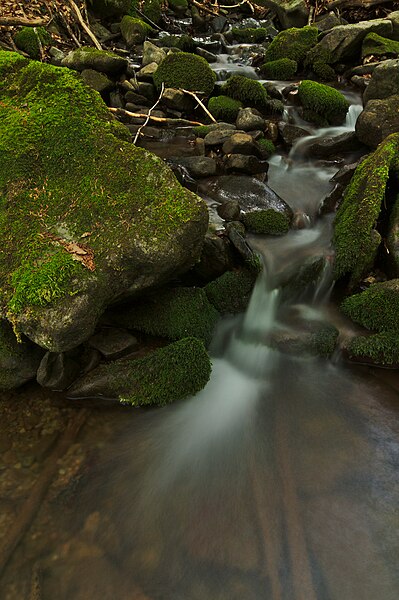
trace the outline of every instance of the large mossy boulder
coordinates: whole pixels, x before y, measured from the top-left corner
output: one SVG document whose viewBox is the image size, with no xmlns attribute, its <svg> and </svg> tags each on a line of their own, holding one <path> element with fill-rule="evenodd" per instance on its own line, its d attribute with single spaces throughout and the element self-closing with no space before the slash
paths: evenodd
<svg viewBox="0 0 399 600">
<path fill-rule="evenodd" d="M 161 406 L 194 395 L 204 387 L 208 381 L 211 373 L 211 365 L 209 357 L 202 342 L 196 338 L 185 338 L 172 344 L 154 351 L 142 358 L 133 360 L 121 360 L 101 365 L 77 381 L 68 391 L 68 397 L 76 398 L 101 396 L 111 399 L 118 399 L 124 403 L 136 406 L 156 405 Z"/>
<path fill-rule="evenodd" d="M 115 18 L 120 17 L 128 13 L 130 9 L 132 0 L 89 0 L 89 3 L 93 10 L 95 14 L 102 18 L 115 17 Z"/>
<path fill-rule="evenodd" d="M 221 88 L 221 93 L 242 103 L 244 107 L 249 107 L 256 108 L 262 112 L 268 111 L 269 106 L 269 98 L 266 89 L 257 81 L 241 75 L 232 75 Z"/>
<path fill-rule="evenodd" d="M 361 51 L 361 58 L 363 59 L 369 56 L 374 56 L 378 57 L 385 56 L 399 56 L 399 42 L 385 38 L 373 32 L 371 32 L 364 38 Z"/>
<path fill-rule="evenodd" d="M 84 47 L 71 51 L 62 61 L 62 66 L 79 71 L 90 69 L 103 73 L 116 76 L 121 74 L 126 69 L 128 65 L 127 59 L 112 52 L 104 51 L 89 47 Z"/>
<path fill-rule="evenodd" d="M 126 44 L 129 48 L 143 43 L 147 36 L 151 34 L 153 30 L 149 25 L 142 20 L 128 15 L 125 15 L 122 20 L 120 26 L 122 36 Z"/>
<path fill-rule="evenodd" d="M 264 63 L 260 68 L 261 75 L 267 79 L 280 80 L 288 80 L 292 78 L 297 71 L 298 67 L 298 63 L 294 60 L 287 58 L 283 58 L 275 60 Z"/>
<path fill-rule="evenodd" d="M 374 284 L 364 291 L 346 298 L 341 305 L 341 310 L 355 322 L 371 330 L 379 332 L 387 332 L 399 334 L 399 279 L 393 279 L 388 281 Z"/>
<path fill-rule="evenodd" d="M 235 122 L 239 112 L 242 107 L 242 103 L 238 100 L 236 100 L 227 96 L 222 95 L 220 96 L 212 97 L 208 103 L 208 108 L 211 113 L 216 120 L 231 123 Z"/>
<path fill-rule="evenodd" d="M 206 96 L 210 95 L 214 87 L 216 76 L 205 59 L 194 54 L 183 52 L 175 52 L 167 56 L 164 61 L 160 64 L 153 77 L 155 85 L 159 90 L 164 83 L 165 88 L 185 89 L 191 91 L 202 93 Z"/>
<path fill-rule="evenodd" d="M 317 43 L 318 31 L 317 27 L 308 26 L 301 28 L 291 28 L 281 32 L 276 36 L 266 50 L 265 57 L 266 62 L 284 59 L 294 60 L 298 64 L 302 64 L 306 57 L 308 51 Z"/>
<path fill-rule="evenodd" d="M 65 351 L 78 345 L 90 336 L 106 306 L 117 299 L 130 296 L 155 285 L 160 285 L 192 266 L 199 258 L 208 223 L 208 211 L 203 201 L 180 185 L 164 162 L 148 152 L 125 141 L 126 129 L 114 120 L 98 94 L 84 85 L 79 76 L 72 71 L 27 60 L 12 52 L 0 52 L 0 187 L 1 209 L 0 233 L 1 247 L 0 260 L 1 314 L 13 322 L 15 328 L 43 347 L 55 352 Z"/>
<path fill-rule="evenodd" d="M 349 357 L 354 361 L 378 366 L 399 368 L 399 334 L 395 332 L 384 332 L 366 336 L 357 336 L 351 339 L 346 348 Z"/>
<path fill-rule="evenodd" d="M 244 268 L 233 271 L 228 271 L 216 279 L 207 284 L 204 289 L 209 301 L 216 309 L 221 314 L 237 314 L 245 311 L 248 305 L 257 276 L 258 271 Z"/>
<path fill-rule="evenodd" d="M 352 286 L 356 285 L 367 270 L 372 267 L 381 238 L 375 228 L 385 196 L 385 189 L 391 173 L 398 171 L 399 143 L 399 134 L 394 134 L 388 137 L 375 151 L 359 164 L 345 192 L 343 200 L 337 212 L 334 228 L 334 242 L 336 253 L 334 270 L 336 279 L 348 275 Z"/>
<path fill-rule="evenodd" d="M 304 108 L 304 116 L 307 120 L 316 122 L 318 121 L 333 125 L 341 124 L 345 118 L 349 108 L 349 104 L 344 95 L 337 90 L 329 86 L 309 80 L 303 80 L 300 85 L 298 91 L 299 98 Z"/>
<path fill-rule="evenodd" d="M 14 35 L 14 42 L 18 49 L 23 51 L 33 59 L 40 59 L 43 47 L 51 43 L 51 35 L 42 27 L 23 27 Z"/>
</svg>

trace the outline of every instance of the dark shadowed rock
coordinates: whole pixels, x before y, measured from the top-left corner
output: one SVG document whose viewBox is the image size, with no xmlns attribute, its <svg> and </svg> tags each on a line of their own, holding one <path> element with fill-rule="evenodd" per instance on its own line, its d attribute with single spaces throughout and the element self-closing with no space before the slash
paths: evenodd
<svg viewBox="0 0 399 600">
<path fill-rule="evenodd" d="M 356 134 L 361 142 L 372 148 L 376 148 L 388 135 L 399 131 L 399 95 L 395 95 L 384 99 L 377 99 L 369 100 L 365 108 L 358 118 L 356 125 Z"/>
</svg>

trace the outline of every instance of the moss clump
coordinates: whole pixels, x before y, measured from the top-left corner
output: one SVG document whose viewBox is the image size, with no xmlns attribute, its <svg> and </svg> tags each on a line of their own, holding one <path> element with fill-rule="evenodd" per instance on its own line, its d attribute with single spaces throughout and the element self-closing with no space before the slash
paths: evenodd
<svg viewBox="0 0 399 600">
<path fill-rule="evenodd" d="M 268 95 L 264 87 L 259 82 L 240 75 L 234 75 L 228 79 L 221 89 L 222 94 L 230 97 L 241 102 L 246 107 L 252 107 L 257 108 L 261 111 L 265 111 L 267 108 Z"/>
<path fill-rule="evenodd" d="M 345 299 L 341 305 L 341 310 L 355 322 L 360 324 L 369 329 L 381 332 L 394 332 L 399 333 L 399 279 L 394 279 L 389 281 L 371 285 L 368 289 L 362 292 L 351 296 Z"/>
<path fill-rule="evenodd" d="M 196 48 L 196 44 L 193 40 L 189 35 L 179 35 L 181 36 L 173 35 L 169 35 L 162 38 L 161 42 L 163 47 L 172 48 L 170 47 L 177 48 L 183 52 L 191 53 L 195 53 Z"/>
<path fill-rule="evenodd" d="M 236 314 L 245 311 L 248 304 L 257 275 L 257 271 L 245 269 L 234 271 L 228 271 L 215 280 L 207 284 L 204 289 L 209 300 L 220 314 Z"/>
<path fill-rule="evenodd" d="M 193 128 L 193 132 L 197 137 L 204 138 L 211 130 L 209 126 L 205 125 L 201 125 Z"/>
<path fill-rule="evenodd" d="M 161 11 L 162 4 L 162 0 L 131 0 L 130 10 L 129 8 L 128 14 L 132 16 L 142 16 L 137 12 L 137 8 L 146 18 L 156 24 L 159 24 L 161 20 L 162 14 L 162 9 Z"/>
<path fill-rule="evenodd" d="M 325 325 L 318 330 L 310 336 L 310 346 L 312 353 L 318 356 L 325 358 L 331 357 L 334 352 L 338 338 L 339 332 L 334 326 L 330 325 Z"/>
<path fill-rule="evenodd" d="M 328 64 L 322 61 L 317 61 L 317 60 L 313 62 L 312 69 L 314 73 L 320 80 L 328 82 L 329 81 L 334 81 L 336 78 L 336 74 L 333 68 Z"/>
<path fill-rule="evenodd" d="M 309 50 L 307 54 L 304 63 L 304 67 L 314 73 L 317 77 L 323 81 L 333 81 L 337 78 L 334 69 L 330 65 L 332 58 L 329 50 L 319 45 Z"/>
<path fill-rule="evenodd" d="M 286 80 L 290 79 L 294 76 L 297 71 L 298 67 L 298 63 L 294 60 L 287 58 L 283 58 L 273 61 L 267 62 L 260 67 L 260 71 L 261 75 L 268 79 L 282 80 Z"/>
<path fill-rule="evenodd" d="M 122 35 L 127 45 L 130 46 L 137 44 L 141 44 L 145 41 L 146 37 L 151 35 L 153 31 L 152 27 L 140 18 L 136 18 L 128 15 L 125 15 L 122 20 L 120 26 Z"/>
<path fill-rule="evenodd" d="M 265 138 L 261 138 L 263 139 L 258 140 L 258 144 L 259 144 L 262 150 L 263 156 L 266 159 L 270 158 L 276 151 L 276 150 L 274 143 L 270 140 Z"/>
<path fill-rule="evenodd" d="M 203 289 L 197 288 L 177 288 L 168 290 L 139 302 L 135 303 L 131 309 L 117 317 L 116 322 L 122 326 L 144 332 L 148 334 L 165 337 L 174 340 L 186 337 L 196 337 L 202 340 L 207 346 L 210 342 L 214 327 L 219 317 L 218 313 L 209 302 Z"/>
<path fill-rule="evenodd" d="M 335 221 L 334 242 L 336 253 L 334 270 L 336 279 L 350 273 L 351 279 L 351 285 L 356 285 L 370 264 L 375 255 L 378 244 L 378 236 L 373 233 L 385 194 L 385 189 L 391 172 L 398 170 L 399 143 L 399 134 L 392 134 L 370 155 L 359 164 L 345 192 L 343 200 L 337 212 Z"/>
<path fill-rule="evenodd" d="M 136 406 L 156 405 L 161 406 L 194 395 L 204 387 L 208 381 L 211 373 L 211 365 L 209 357 L 202 342 L 195 338 L 185 338 L 174 343 L 154 351 L 142 358 L 134 360 L 122 360 L 102 365 L 77 382 L 71 389 L 71 397 L 82 395 L 82 389 L 85 396 L 94 397 L 101 395 L 110 398 L 118 398 L 124 403 Z"/>
<path fill-rule="evenodd" d="M 399 42 L 385 38 L 373 32 L 371 32 L 365 37 L 363 41 L 361 53 L 361 57 L 364 58 L 371 55 L 376 56 L 399 56 Z"/>
<path fill-rule="evenodd" d="M 275 115 L 279 115 L 283 114 L 284 110 L 284 104 L 281 100 L 273 98 L 267 100 L 265 106 L 264 112 L 268 114 Z"/>
<path fill-rule="evenodd" d="M 323 84 L 308 80 L 301 81 L 298 91 L 299 98 L 303 106 L 306 110 L 314 112 L 322 118 L 327 120 L 331 124 L 337 124 L 343 121 L 349 108 L 349 103 L 343 95 L 338 90 Z"/>
<path fill-rule="evenodd" d="M 257 44 L 261 43 L 265 41 L 267 37 L 267 30 L 264 28 L 239 28 L 233 27 L 231 31 L 236 41 L 240 43 Z"/>
<path fill-rule="evenodd" d="M 157 88 L 160 89 L 163 82 L 165 87 L 181 89 L 186 89 L 191 91 L 202 92 L 205 96 L 209 96 L 213 89 L 216 80 L 216 76 L 205 59 L 199 56 L 188 53 L 177 52 L 167 56 L 160 65 L 154 74 L 153 79 Z"/>
<path fill-rule="evenodd" d="M 246 227 L 251 231 L 255 233 L 273 235 L 284 235 L 289 231 L 290 225 L 290 219 L 286 214 L 278 212 L 272 209 L 265 210 L 258 210 L 250 212 L 244 214 L 243 221 Z"/>
<path fill-rule="evenodd" d="M 221 96 L 213 97 L 209 100 L 208 105 L 209 110 L 216 120 L 231 123 L 235 122 L 239 111 L 242 107 L 242 103 L 227 96 Z"/>
<path fill-rule="evenodd" d="M 385 332 L 367 336 L 358 336 L 352 339 L 348 345 L 347 350 L 350 358 L 361 359 L 385 366 L 396 365 L 399 363 L 399 333 Z"/>
<path fill-rule="evenodd" d="M 14 35 L 14 41 L 17 47 L 18 48 L 26 53 L 33 59 L 40 59 L 41 55 L 41 48 L 51 43 L 51 37 L 44 27 L 24 27 Z"/>
<path fill-rule="evenodd" d="M 280 32 L 274 39 L 266 50 L 265 57 L 265 62 L 280 60 L 278 59 L 287 58 L 296 61 L 299 65 L 303 63 L 308 51 L 317 43 L 318 31 L 317 27 L 308 26 L 301 28 L 290 28 Z"/>
</svg>

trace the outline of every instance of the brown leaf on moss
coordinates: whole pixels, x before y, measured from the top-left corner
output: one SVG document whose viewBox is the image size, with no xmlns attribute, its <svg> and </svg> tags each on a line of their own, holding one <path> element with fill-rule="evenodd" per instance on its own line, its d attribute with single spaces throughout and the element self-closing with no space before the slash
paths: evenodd
<svg viewBox="0 0 399 600">
<path fill-rule="evenodd" d="M 73 242 L 69 242 L 60 237 L 50 233 L 46 232 L 41 234 L 43 237 L 51 240 L 57 244 L 61 245 L 72 257 L 74 261 L 75 260 L 79 262 L 89 270 L 94 272 L 95 268 L 94 253 L 92 249 L 86 245 L 80 244 Z"/>
</svg>

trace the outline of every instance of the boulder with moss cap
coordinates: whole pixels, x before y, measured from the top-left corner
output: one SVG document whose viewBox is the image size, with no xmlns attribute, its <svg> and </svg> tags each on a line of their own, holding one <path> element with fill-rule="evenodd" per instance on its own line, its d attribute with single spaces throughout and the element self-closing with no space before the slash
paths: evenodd
<svg viewBox="0 0 399 600">
<path fill-rule="evenodd" d="M 154 82 L 157 88 L 160 89 L 163 83 L 166 88 L 185 89 L 191 91 L 203 93 L 205 96 L 209 96 L 213 90 L 216 79 L 216 75 L 204 58 L 196 55 L 184 52 L 177 52 L 169 54 L 159 66 L 153 76 Z"/>
<path fill-rule="evenodd" d="M 69 70 L 26 60 L 17 53 L 0 52 L 0 190 L 3 196 L 0 232 L 1 246 L 8 250 L 0 254 L 1 315 L 9 317 L 17 331 L 24 333 L 39 345 L 56 352 L 68 350 L 78 345 L 90 336 L 106 306 L 117 299 L 131 296 L 155 285 L 160 285 L 191 267 L 199 258 L 208 222 L 207 208 L 201 199 L 180 186 L 170 169 L 156 156 L 125 141 L 128 131 L 113 119 L 99 95 L 85 86 L 78 75 Z"/>
<path fill-rule="evenodd" d="M 349 108 L 349 104 L 344 95 L 337 90 L 329 86 L 309 80 L 303 80 L 298 89 L 298 96 L 304 108 L 304 116 L 307 120 L 316 122 L 321 121 L 327 124 L 336 125 L 340 124 L 344 121 Z"/>
<path fill-rule="evenodd" d="M 120 56 L 112 52 L 104 51 L 89 47 L 83 47 L 72 51 L 62 60 L 62 66 L 79 71 L 90 69 L 111 75 L 117 75 L 123 72 L 127 67 L 128 63 L 127 59 Z"/>
</svg>

